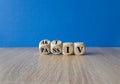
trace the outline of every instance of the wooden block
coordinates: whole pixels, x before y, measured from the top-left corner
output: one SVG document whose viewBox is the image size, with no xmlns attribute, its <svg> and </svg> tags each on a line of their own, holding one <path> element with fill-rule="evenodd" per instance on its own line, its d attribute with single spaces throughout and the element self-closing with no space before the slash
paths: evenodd
<svg viewBox="0 0 120 84">
<path fill-rule="evenodd" d="M 42 40 L 41 42 L 40 40 L 39 46 L 39 50 L 41 54 L 45 54 L 46 55 L 50 53 L 50 41 L 48 40 Z"/>
<path fill-rule="evenodd" d="M 62 41 L 58 40 L 53 40 L 51 43 L 51 52 L 54 54 L 61 54 L 62 52 Z"/>
<path fill-rule="evenodd" d="M 62 53 L 65 55 L 71 55 L 75 52 L 74 51 L 73 43 L 69 42 L 64 42 L 66 43 L 63 43 Z"/>
<path fill-rule="evenodd" d="M 75 42 L 74 45 L 74 54 L 77 55 L 84 55 L 86 51 L 86 48 L 84 43 L 82 42 Z"/>
</svg>

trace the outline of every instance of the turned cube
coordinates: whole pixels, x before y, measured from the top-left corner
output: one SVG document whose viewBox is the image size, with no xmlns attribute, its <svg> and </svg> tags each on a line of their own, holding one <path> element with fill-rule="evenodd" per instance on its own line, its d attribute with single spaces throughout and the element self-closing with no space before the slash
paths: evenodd
<svg viewBox="0 0 120 84">
<path fill-rule="evenodd" d="M 51 53 L 56 54 L 61 54 L 62 52 L 62 41 L 58 40 L 53 40 L 51 43 Z"/>
<path fill-rule="evenodd" d="M 74 45 L 74 54 L 77 55 L 84 55 L 86 51 L 86 48 L 84 43 L 82 42 L 75 42 Z"/>
<path fill-rule="evenodd" d="M 74 51 L 73 43 L 69 42 L 65 42 L 64 44 L 63 42 L 63 46 L 62 51 L 63 55 L 71 55 L 75 52 Z"/>
<path fill-rule="evenodd" d="M 39 49 L 40 53 L 46 55 L 50 53 L 50 41 L 48 40 L 43 40 L 41 41 L 40 41 L 39 45 Z"/>
</svg>

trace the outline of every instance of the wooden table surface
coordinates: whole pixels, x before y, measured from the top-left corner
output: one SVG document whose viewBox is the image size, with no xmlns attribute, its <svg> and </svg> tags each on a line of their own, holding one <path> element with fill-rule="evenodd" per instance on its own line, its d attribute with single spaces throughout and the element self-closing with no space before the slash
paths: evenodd
<svg viewBox="0 0 120 84">
<path fill-rule="evenodd" d="M 120 48 L 89 48 L 91 47 L 87 48 L 87 52 L 85 56 L 79 56 L 71 55 L 73 56 L 53 55 L 40 55 L 38 48 L 0 48 L 0 84 L 120 84 Z"/>
</svg>

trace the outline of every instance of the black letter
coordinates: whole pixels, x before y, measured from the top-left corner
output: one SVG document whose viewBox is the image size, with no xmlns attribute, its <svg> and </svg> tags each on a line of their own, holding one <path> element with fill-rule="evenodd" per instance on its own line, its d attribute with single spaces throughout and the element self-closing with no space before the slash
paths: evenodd
<svg viewBox="0 0 120 84">
<path fill-rule="evenodd" d="M 41 52 L 48 52 L 48 49 L 46 48 L 41 48 Z"/>
<path fill-rule="evenodd" d="M 48 43 L 45 39 L 44 42 L 43 40 L 41 44 L 48 44 Z"/>
<path fill-rule="evenodd" d="M 67 53 L 69 53 L 69 47 L 67 47 Z"/>
<path fill-rule="evenodd" d="M 53 52 L 60 52 L 59 48 L 53 48 Z"/>
<path fill-rule="evenodd" d="M 57 40 L 56 43 L 54 44 L 57 44 Z"/>
<path fill-rule="evenodd" d="M 81 52 L 83 48 L 84 47 L 77 47 L 79 52 Z"/>
</svg>

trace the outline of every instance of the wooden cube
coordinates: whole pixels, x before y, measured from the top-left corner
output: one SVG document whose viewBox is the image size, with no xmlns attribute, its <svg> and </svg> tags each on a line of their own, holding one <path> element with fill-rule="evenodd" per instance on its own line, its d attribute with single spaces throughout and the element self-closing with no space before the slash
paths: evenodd
<svg viewBox="0 0 120 84">
<path fill-rule="evenodd" d="M 46 55 L 50 53 L 50 41 L 48 40 L 42 40 L 41 42 L 40 40 L 39 46 L 39 50 L 41 54 L 45 54 Z"/>
<path fill-rule="evenodd" d="M 63 46 L 62 51 L 63 55 L 71 55 L 75 52 L 74 51 L 73 43 L 69 42 L 65 42 L 64 44 L 63 42 Z"/>
<path fill-rule="evenodd" d="M 82 42 L 75 42 L 74 45 L 74 54 L 77 55 L 84 55 L 86 51 L 86 48 L 84 43 Z"/>
<path fill-rule="evenodd" d="M 51 52 L 54 54 L 61 54 L 62 52 L 62 41 L 58 40 L 53 40 L 51 43 Z"/>
</svg>

